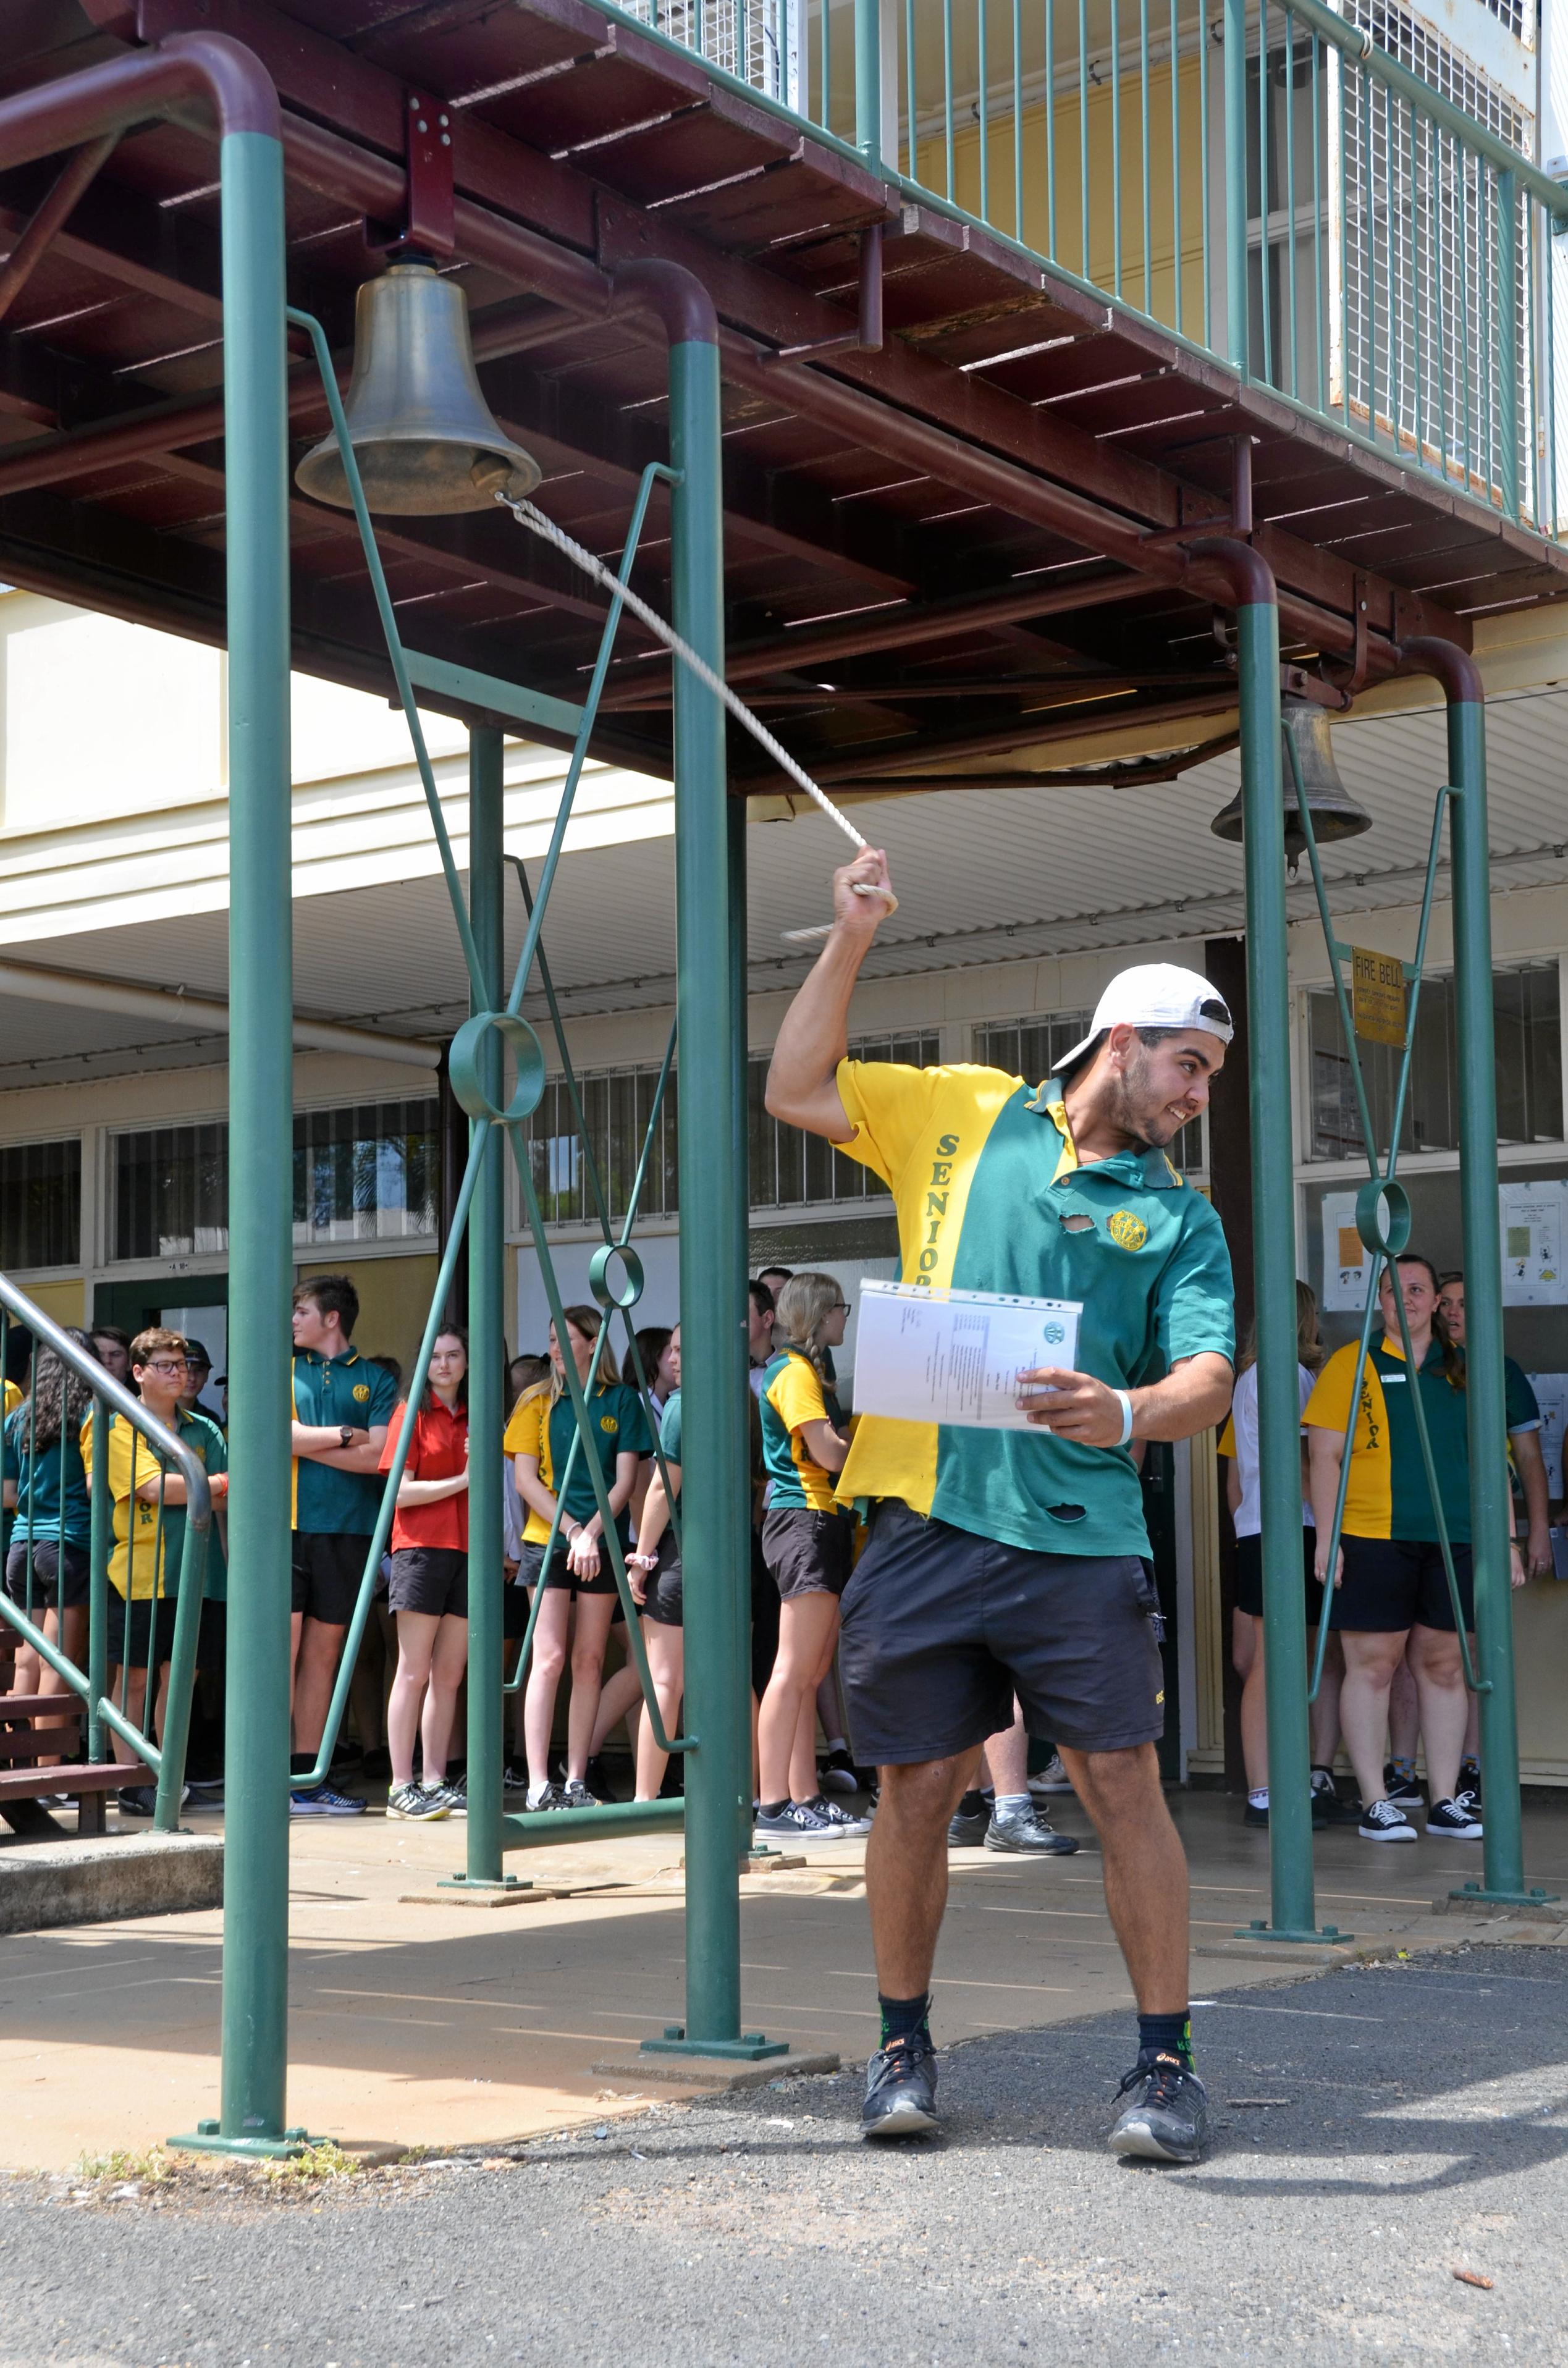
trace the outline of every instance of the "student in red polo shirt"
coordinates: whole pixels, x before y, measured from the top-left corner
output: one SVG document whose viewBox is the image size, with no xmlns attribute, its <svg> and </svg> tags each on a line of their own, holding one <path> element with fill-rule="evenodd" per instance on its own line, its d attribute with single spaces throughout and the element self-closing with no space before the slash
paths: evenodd
<svg viewBox="0 0 1568 2368">
<path fill-rule="evenodd" d="M 417 1412 L 392 1525 L 389 1603 L 396 1619 L 399 1657 L 386 1713 L 392 1773 L 387 1812 L 389 1818 L 423 1821 L 467 1812 L 464 1785 L 448 1785 L 444 1777 L 459 1690 L 466 1668 L 468 1644 L 468 1496 L 467 1338 L 460 1326 L 440 1331 L 431 1355 L 427 1385 Z M 399 1405 L 388 1428 L 381 1470 L 392 1469 L 409 1409 Z M 423 1727 L 422 1781 L 413 1779 L 414 1746 Z"/>
</svg>

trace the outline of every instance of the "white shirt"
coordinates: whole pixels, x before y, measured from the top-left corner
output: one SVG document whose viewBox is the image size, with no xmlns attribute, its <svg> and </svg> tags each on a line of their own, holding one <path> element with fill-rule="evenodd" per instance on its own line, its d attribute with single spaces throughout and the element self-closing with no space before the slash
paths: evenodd
<svg viewBox="0 0 1568 2368">
<path fill-rule="evenodd" d="M 1237 1537 L 1261 1535 L 1257 1382 L 1256 1363 L 1243 1371 L 1234 1386 L 1232 1413 L 1241 1497 L 1233 1525 Z M 1303 1412 L 1316 1378 L 1302 1365 L 1298 1366 L 1300 1404 Z M 1310 1500 L 1303 1498 L 1302 1516 L 1304 1526 L 1314 1526 Z"/>
</svg>

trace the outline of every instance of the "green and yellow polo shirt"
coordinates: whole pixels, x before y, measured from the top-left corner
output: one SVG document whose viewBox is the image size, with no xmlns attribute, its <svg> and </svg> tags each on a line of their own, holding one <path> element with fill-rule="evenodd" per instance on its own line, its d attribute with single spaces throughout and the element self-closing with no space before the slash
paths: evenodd
<svg viewBox="0 0 1568 2368">
<path fill-rule="evenodd" d="M 373 1363 L 351 1345 L 341 1356 L 328 1360 L 314 1350 L 297 1349 L 293 1354 L 292 1408 L 294 1420 L 310 1427 L 347 1426 L 369 1429 L 389 1426 L 399 1401 L 399 1387 L 385 1368 Z M 310 1458 L 294 1459 L 292 1529 L 302 1532 L 369 1536 L 375 1529 L 383 1484 L 377 1476 L 342 1471 Z"/>
<path fill-rule="evenodd" d="M 1434 1542 L 1438 1535 L 1421 1452 L 1409 1372 L 1402 1346 L 1384 1338 L 1368 1350 L 1349 1459 L 1343 1528 L 1347 1536 Z M 1449 1537 L 1453 1543 L 1470 1542 L 1469 1463 L 1466 1395 L 1445 1373 L 1441 1346 L 1434 1339 L 1417 1375 Z M 1303 1415 L 1303 1425 L 1346 1434 L 1358 1348 L 1350 1342 L 1334 1353 L 1318 1377 Z"/>
<path fill-rule="evenodd" d="M 924 1069 L 845 1060 L 836 1073 L 839 1093 L 857 1134 L 837 1147 L 888 1182 L 897 1205 L 904 1282 L 1082 1301 L 1077 1368 L 1118 1388 L 1143 1385 L 1179 1360 L 1210 1350 L 1234 1360 L 1232 1265 L 1218 1215 L 1159 1150 L 1131 1151 L 1080 1166 L 1057 1079 L 1033 1088 L 1021 1077 L 966 1064 Z M 861 1416 L 837 1490 L 841 1501 L 891 1497 L 961 1529 L 1029 1550 L 1102 1557 L 1149 1553 L 1138 1472 L 1128 1451 L 1090 1447 L 1038 1430 L 982 1429 Z"/>
<path fill-rule="evenodd" d="M 809 1454 L 801 1432 L 805 1424 L 824 1420 L 840 1429 L 844 1418 L 835 1395 L 807 1356 L 790 1349 L 773 1357 L 765 1368 L 760 1396 L 764 1464 L 770 1483 L 769 1509 L 809 1508 L 820 1511 L 835 1511 L 835 1475 L 815 1463 Z"/>
<path fill-rule="evenodd" d="M 572 1400 L 564 1392 L 551 1403 L 549 1384 L 540 1384 L 518 1400 L 506 1428 L 502 1446 L 508 1456 L 525 1454 L 535 1460 L 542 1484 L 560 1497 L 566 1516 L 579 1523 L 592 1520 L 599 1508 L 585 1452 L 579 1449 L 563 1491 L 557 1475 L 565 1472 L 576 1427 Z M 652 1435 L 639 1392 L 631 1386 L 605 1379 L 587 1400 L 591 1436 L 608 1491 L 615 1483 L 617 1459 L 621 1452 L 651 1458 L 654 1452 Z M 531 1507 L 526 1508 L 525 1543 L 542 1544 L 548 1542 L 551 1524 Z M 624 1545 L 629 1532 L 629 1511 L 624 1508 L 615 1525 Z"/>
</svg>

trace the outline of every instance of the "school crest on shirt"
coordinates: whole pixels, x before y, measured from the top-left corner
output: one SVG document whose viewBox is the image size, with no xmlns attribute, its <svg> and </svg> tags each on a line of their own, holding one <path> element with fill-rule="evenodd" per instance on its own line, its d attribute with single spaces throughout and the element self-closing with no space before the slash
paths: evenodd
<svg viewBox="0 0 1568 2368">
<path fill-rule="evenodd" d="M 1107 1231 L 1112 1241 L 1126 1251 L 1134 1252 L 1142 1248 L 1148 1237 L 1147 1224 L 1131 1210 L 1119 1209 L 1111 1213 L 1107 1222 Z"/>
<path fill-rule="evenodd" d="M 615 1416 L 607 1414 L 600 1417 L 600 1429 L 608 1434 L 617 1434 L 619 1430 L 619 1420 Z"/>
<path fill-rule="evenodd" d="M 353 1386 L 352 1395 L 355 1401 L 361 1404 L 368 1403 L 371 1394 L 369 1384 L 361 1383 Z"/>
</svg>

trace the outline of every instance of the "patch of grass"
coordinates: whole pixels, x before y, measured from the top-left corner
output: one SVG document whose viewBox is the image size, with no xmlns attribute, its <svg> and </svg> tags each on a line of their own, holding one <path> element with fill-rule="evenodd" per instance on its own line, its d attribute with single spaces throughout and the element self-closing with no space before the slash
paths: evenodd
<svg viewBox="0 0 1568 2368">
<path fill-rule="evenodd" d="M 159 2143 L 141 2153 L 118 2148 L 103 2154 L 84 2154 L 74 2166 L 71 2176 L 79 2182 L 139 2182 L 155 2186 L 165 2182 L 172 2177 L 172 2168 L 166 2149 Z"/>
<path fill-rule="evenodd" d="M 324 2139 L 308 2146 L 297 2156 L 267 2160 L 257 2166 L 255 2176 L 266 2184 L 277 2188 L 302 2187 L 327 2180 L 363 2176 L 361 2165 L 334 2140 Z"/>
</svg>

